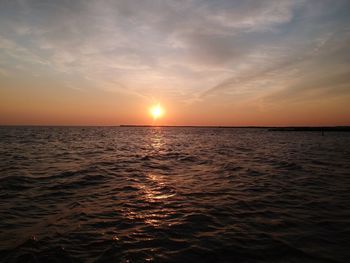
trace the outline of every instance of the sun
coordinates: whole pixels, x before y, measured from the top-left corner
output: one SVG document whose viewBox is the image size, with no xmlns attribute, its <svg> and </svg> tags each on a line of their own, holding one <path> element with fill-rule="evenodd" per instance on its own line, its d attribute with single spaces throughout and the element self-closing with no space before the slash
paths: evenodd
<svg viewBox="0 0 350 263">
<path fill-rule="evenodd" d="M 164 111 L 160 104 L 159 103 L 155 105 L 153 105 L 150 109 L 150 113 L 154 120 L 158 119 L 163 116 L 164 112 Z"/>
</svg>

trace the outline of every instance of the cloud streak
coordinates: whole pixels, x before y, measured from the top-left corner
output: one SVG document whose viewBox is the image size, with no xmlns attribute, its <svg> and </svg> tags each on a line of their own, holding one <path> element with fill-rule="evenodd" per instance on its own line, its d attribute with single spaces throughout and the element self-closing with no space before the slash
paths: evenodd
<svg viewBox="0 0 350 263">
<path fill-rule="evenodd" d="M 240 100 L 245 93 L 244 100 L 271 101 L 292 96 L 296 99 L 311 91 L 323 90 L 322 83 L 329 81 L 327 94 L 332 93 L 334 83 L 334 94 L 349 94 L 344 75 L 349 67 L 349 2 L 340 0 L 335 3 L 327 0 L 313 1 L 294 0 L 238 1 L 225 0 L 213 1 L 149 1 L 110 1 L 61 1 L 16 0 L 0 2 L 0 65 L 2 76 L 9 76 L 18 72 L 39 75 L 52 74 L 70 86 L 75 85 L 80 90 L 84 90 L 85 82 L 97 89 L 119 92 L 149 98 L 157 94 L 189 104 L 221 97 Z M 71 83 L 72 75 L 76 81 Z M 344 88 L 338 89 L 338 84 Z"/>
</svg>

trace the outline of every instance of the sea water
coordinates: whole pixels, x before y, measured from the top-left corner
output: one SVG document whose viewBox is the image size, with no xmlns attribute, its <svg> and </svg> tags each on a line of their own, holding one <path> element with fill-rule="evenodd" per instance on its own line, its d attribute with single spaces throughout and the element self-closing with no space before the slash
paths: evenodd
<svg viewBox="0 0 350 263">
<path fill-rule="evenodd" d="M 249 129 L 145 127 L 0 127 L 0 261 L 5 262 L 254 262 L 349 262 L 350 250 L 350 133 L 330 132 L 323 135 L 319 132 L 272 132 L 265 129 Z"/>
</svg>

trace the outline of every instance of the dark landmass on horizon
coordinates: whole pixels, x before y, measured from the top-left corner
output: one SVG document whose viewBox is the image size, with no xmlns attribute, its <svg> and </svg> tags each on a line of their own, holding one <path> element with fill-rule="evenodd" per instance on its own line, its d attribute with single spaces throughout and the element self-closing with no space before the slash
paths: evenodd
<svg viewBox="0 0 350 263">
<path fill-rule="evenodd" d="M 325 127 L 281 127 L 269 128 L 269 131 L 318 131 L 327 132 L 331 131 L 350 132 L 350 126 L 335 126 L 331 127 L 327 126 Z"/>
<path fill-rule="evenodd" d="M 120 125 L 120 127 L 168 127 L 189 128 L 252 128 L 267 129 L 270 131 L 343 131 L 350 132 L 350 126 L 285 126 L 281 127 L 269 126 L 206 126 L 186 125 Z"/>
<path fill-rule="evenodd" d="M 50 128 L 61 127 L 83 128 L 96 127 L 123 127 L 128 128 L 132 127 L 149 128 L 155 127 L 172 128 L 208 128 L 229 129 L 266 129 L 269 131 L 281 131 L 285 132 L 304 131 L 308 131 L 312 132 L 316 131 L 331 132 L 350 132 L 350 126 L 228 126 L 192 125 L 135 125 L 131 124 L 115 125 L 28 125 L 0 125 L 0 128 L 13 127 L 46 127 Z"/>
</svg>

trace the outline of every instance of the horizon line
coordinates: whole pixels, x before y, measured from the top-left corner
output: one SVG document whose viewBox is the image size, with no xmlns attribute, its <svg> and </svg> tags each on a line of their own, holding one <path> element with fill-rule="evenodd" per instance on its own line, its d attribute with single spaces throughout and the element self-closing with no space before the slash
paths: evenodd
<svg viewBox="0 0 350 263">
<path fill-rule="evenodd" d="M 149 128 L 156 127 L 162 127 L 185 128 L 350 128 L 350 124 L 348 125 L 162 125 L 140 124 L 129 124 L 103 125 L 93 124 L 89 125 L 79 124 L 61 124 L 63 125 L 57 124 L 0 124 L 0 127 L 151 127 Z"/>
</svg>

